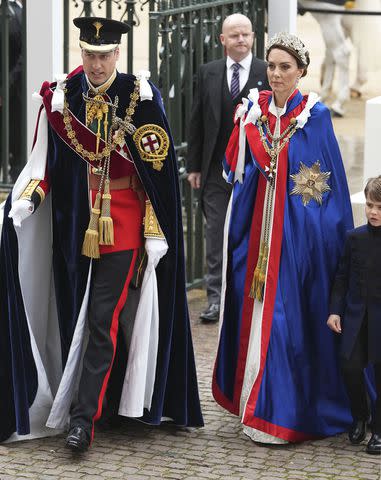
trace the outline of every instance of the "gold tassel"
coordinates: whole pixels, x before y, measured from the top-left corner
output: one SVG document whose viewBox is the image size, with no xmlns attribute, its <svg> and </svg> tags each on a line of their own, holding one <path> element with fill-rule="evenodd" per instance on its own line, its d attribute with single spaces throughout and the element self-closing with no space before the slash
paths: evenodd
<svg viewBox="0 0 381 480">
<path fill-rule="evenodd" d="M 99 219 L 99 245 L 114 245 L 114 236 L 113 221 L 111 215 L 111 197 L 109 185 L 110 182 L 108 178 L 105 181 L 104 191 L 102 197 L 102 205 L 101 216 Z"/>
<path fill-rule="evenodd" d="M 86 231 L 82 247 L 82 254 L 88 257 L 93 258 L 100 258 L 99 245 L 99 237 L 98 224 L 100 212 L 101 193 L 98 192 L 95 199 L 94 206 L 92 207 L 90 219 L 88 227 Z"/>
<path fill-rule="evenodd" d="M 264 289 L 266 277 L 266 273 L 268 257 L 268 245 L 264 243 L 264 247 L 262 260 L 256 288 L 256 293 L 255 295 L 257 300 L 262 302 L 263 300 Z"/>
<path fill-rule="evenodd" d="M 259 254 L 256 267 L 254 273 L 249 295 L 250 298 L 255 298 L 255 293 L 257 289 L 258 281 L 262 262 L 264 247 L 264 242 L 261 242 Z"/>
</svg>

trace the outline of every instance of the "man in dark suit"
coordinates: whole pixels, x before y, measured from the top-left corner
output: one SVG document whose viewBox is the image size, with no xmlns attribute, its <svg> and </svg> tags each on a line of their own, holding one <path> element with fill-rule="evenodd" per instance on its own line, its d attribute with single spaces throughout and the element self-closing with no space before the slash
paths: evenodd
<svg viewBox="0 0 381 480">
<path fill-rule="evenodd" d="M 207 322 L 217 321 L 219 316 L 222 264 L 223 230 L 226 211 L 231 191 L 231 185 L 225 182 L 222 176 L 222 160 L 233 126 L 233 117 L 236 106 L 241 102 L 241 98 L 247 96 L 251 88 L 269 89 L 266 73 L 266 63 L 254 57 L 252 51 L 254 36 L 250 20 L 242 14 L 232 14 L 224 20 L 220 39 L 226 53 L 226 58 L 210 62 L 200 67 L 190 123 L 187 161 L 188 179 L 193 189 L 201 189 L 202 208 L 206 219 L 206 256 L 208 273 L 206 279 L 208 302 L 208 307 L 199 317 Z"/>
<path fill-rule="evenodd" d="M 381 176 L 369 179 L 365 188 L 366 204 L 365 211 L 368 223 L 349 232 L 332 290 L 330 312 L 327 324 L 335 332 L 341 334 L 341 364 L 343 377 L 350 402 L 353 419 L 353 424 L 349 434 L 349 439 L 352 444 L 360 444 L 366 437 L 366 425 L 369 415 L 364 368 L 371 363 L 374 368 L 376 398 L 372 426 L 372 435 L 366 447 L 366 453 L 381 455 L 381 296 Z"/>
</svg>

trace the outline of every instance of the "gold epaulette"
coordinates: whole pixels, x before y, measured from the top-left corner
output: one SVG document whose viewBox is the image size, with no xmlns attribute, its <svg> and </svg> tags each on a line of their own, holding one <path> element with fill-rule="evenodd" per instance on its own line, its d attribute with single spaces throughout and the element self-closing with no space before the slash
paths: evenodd
<svg viewBox="0 0 381 480">
<path fill-rule="evenodd" d="M 39 195 L 40 199 L 39 203 L 41 203 L 45 198 L 45 193 L 41 187 L 39 185 L 41 180 L 32 179 L 27 186 L 23 192 L 20 197 L 20 199 L 25 199 L 31 201 L 32 201 L 32 197 L 33 193 L 37 193 Z"/>
<path fill-rule="evenodd" d="M 147 238 L 157 238 L 164 239 L 165 237 L 161 228 L 158 222 L 157 218 L 150 200 L 146 200 L 145 205 L 144 231 L 144 236 Z"/>
</svg>

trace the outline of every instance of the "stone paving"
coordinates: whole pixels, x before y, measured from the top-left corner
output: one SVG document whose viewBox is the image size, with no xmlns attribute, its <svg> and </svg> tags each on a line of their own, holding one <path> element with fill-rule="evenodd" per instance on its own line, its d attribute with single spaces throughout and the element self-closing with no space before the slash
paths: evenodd
<svg viewBox="0 0 381 480">
<path fill-rule="evenodd" d="M 196 290 L 189 294 L 191 317 L 200 391 L 205 423 L 205 427 L 200 429 L 177 428 L 168 426 L 150 427 L 138 422 L 128 421 L 118 428 L 97 432 L 92 448 L 82 456 L 75 456 L 63 446 L 64 435 L 14 443 L 0 446 L 0 480 L 32 479 L 37 480 L 68 480 L 121 479 L 125 480 L 174 479 L 200 480 L 204 479 L 267 480 L 381 480 L 381 457 L 372 457 L 363 452 L 365 445 L 357 447 L 349 445 L 345 435 L 301 444 L 272 447 L 258 446 L 242 434 L 239 419 L 225 412 L 214 401 L 211 394 L 211 377 L 218 332 L 218 326 L 201 324 L 197 316 L 205 305 L 204 291 Z"/>
</svg>

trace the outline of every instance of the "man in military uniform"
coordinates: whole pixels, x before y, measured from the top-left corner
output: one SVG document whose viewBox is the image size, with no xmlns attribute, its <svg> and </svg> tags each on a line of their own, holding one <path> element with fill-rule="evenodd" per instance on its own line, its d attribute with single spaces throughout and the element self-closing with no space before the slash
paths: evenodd
<svg viewBox="0 0 381 480">
<path fill-rule="evenodd" d="M 4 280 L 0 285 L 2 316 L 0 331 L 10 342 L 2 353 L 1 368 L 10 386 L 0 411 L 1 439 L 16 431 L 20 434 L 29 433 L 31 424 L 46 423 L 48 427 L 59 428 L 66 424 L 70 412 L 70 429 L 65 443 L 70 449 L 85 451 L 93 439 L 94 424 L 101 416 L 106 400 L 122 415 L 139 418 L 148 423 L 159 424 L 164 417 L 179 425 L 198 426 L 202 424 L 185 292 L 182 227 L 176 160 L 159 92 L 145 77 L 122 74 L 116 71 L 121 35 L 129 30 L 126 24 L 106 18 L 76 18 L 73 23 L 79 28 L 83 65 L 54 84 L 44 83 L 40 92 L 42 102 L 35 143 L 30 160 L 17 181 L 5 208 L 0 264 Z M 133 326 L 131 339 L 127 341 L 118 328 L 123 316 Z M 35 268 L 32 254 L 38 246 L 51 259 L 43 260 Z M 36 421 L 34 413 L 47 397 L 52 400 L 48 410 Z M 86 317 L 89 339 L 81 361 Z M 138 283 L 145 256 L 147 263 L 141 288 Z M 130 298 L 138 296 L 137 310 L 132 308 Z M 143 246 L 146 254 L 140 255 Z"/>
</svg>

